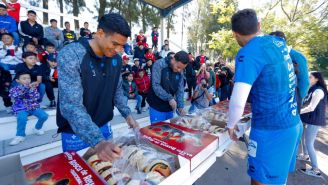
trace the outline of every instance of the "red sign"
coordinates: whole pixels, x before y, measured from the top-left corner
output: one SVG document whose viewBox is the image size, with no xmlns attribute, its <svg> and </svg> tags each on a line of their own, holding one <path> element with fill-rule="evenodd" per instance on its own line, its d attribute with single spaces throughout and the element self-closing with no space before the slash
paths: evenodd
<svg viewBox="0 0 328 185">
<path fill-rule="evenodd" d="M 229 100 L 225 100 L 227 101 L 222 101 L 212 106 L 215 109 L 219 111 L 225 112 L 228 113 L 229 111 Z M 248 103 L 247 103 L 244 110 L 244 115 L 250 114 L 251 112 L 251 105 Z"/>
<path fill-rule="evenodd" d="M 159 147 L 176 155 L 181 156 L 190 160 L 194 157 L 200 153 L 208 146 L 214 142 L 217 141 L 217 137 L 198 131 L 172 124 L 168 123 L 160 122 L 140 129 L 140 131 L 143 136 L 143 138 L 149 141 L 155 145 Z"/>
<path fill-rule="evenodd" d="M 29 184 L 38 185 L 84 185 L 105 185 L 106 183 L 99 177 L 94 172 L 78 154 L 65 152 L 49 158 L 35 162 L 31 164 L 24 166 L 25 173 Z"/>
</svg>

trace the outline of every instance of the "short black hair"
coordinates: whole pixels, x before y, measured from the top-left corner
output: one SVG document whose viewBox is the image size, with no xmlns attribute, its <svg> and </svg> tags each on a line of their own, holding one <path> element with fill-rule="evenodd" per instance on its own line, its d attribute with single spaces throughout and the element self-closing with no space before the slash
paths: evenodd
<svg viewBox="0 0 328 185">
<path fill-rule="evenodd" d="M 98 26 L 98 29 L 102 29 L 105 33 L 117 33 L 126 37 L 130 37 L 131 35 L 131 31 L 130 27 L 127 22 L 120 14 L 114 13 L 110 13 L 106 14 L 100 18 Z"/>
<path fill-rule="evenodd" d="M 49 42 L 47 42 L 45 46 L 45 48 L 50 47 L 54 47 L 55 49 L 55 45 L 53 43 Z"/>
<path fill-rule="evenodd" d="M 168 58 L 172 55 L 175 55 L 175 52 L 171 51 L 167 53 L 166 58 Z"/>
<path fill-rule="evenodd" d="M 84 24 L 90 24 L 88 22 L 84 22 Z"/>
<path fill-rule="evenodd" d="M 274 31 L 276 32 L 272 32 L 268 35 L 270 35 L 282 38 L 286 41 L 287 41 L 286 37 L 284 33 L 285 32 L 279 31 Z"/>
<path fill-rule="evenodd" d="M 12 37 L 14 40 L 13 34 L 11 33 L 3 33 L 1 37 L 1 38 L 5 35 Z"/>
<path fill-rule="evenodd" d="M 0 4 L 0 8 L 8 9 L 7 8 L 7 6 L 3 4 Z"/>
<path fill-rule="evenodd" d="M 67 21 L 63 24 L 66 26 L 67 24 L 71 24 Z"/>
<path fill-rule="evenodd" d="M 251 9 L 243 9 L 234 14 L 231 19 L 232 31 L 236 32 L 242 35 L 249 35 L 254 34 L 258 32 L 258 19 L 255 10 Z"/>
<path fill-rule="evenodd" d="M 50 23 L 55 22 L 57 23 L 57 20 L 56 19 L 52 19 L 51 18 Z"/>
<path fill-rule="evenodd" d="M 23 75 L 30 75 L 30 72 L 26 70 L 21 70 L 23 71 L 19 71 L 19 72 L 15 74 L 15 78 L 18 79 Z"/>
<path fill-rule="evenodd" d="M 181 51 L 177 52 L 174 56 L 174 57 L 177 62 L 180 62 L 184 64 L 188 64 L 189 60 L 189 56 L 187 52 L 183 51 Z"/>
<path fill-rule="evenodd" d="M 24 59 L 30 56 L 34 56 L 37 57 L 37 54 L 36 53 L 27 51 L 28 52 L 24 52 L 22 55 L 22 59 L 23 57 Z"/>
<path fill-rule="evenodd" d="M 30 42 L 26 44 L 25 47 L 28 45 L 32 45 L 36 47 L 36 46 L 34 42 Z"/>
<path fill-rule="evenodd" d="M 37 15 L 35 11 L 34 10 L 30 10 L 26 13 L 28 14 L 32 14 Z"/>
</svg>

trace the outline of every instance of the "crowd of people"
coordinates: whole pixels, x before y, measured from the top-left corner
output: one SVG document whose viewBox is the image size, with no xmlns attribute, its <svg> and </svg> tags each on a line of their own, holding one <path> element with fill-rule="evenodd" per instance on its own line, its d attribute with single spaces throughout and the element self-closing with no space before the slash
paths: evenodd
<svg viewBox="0 0 328 185">
<path fill-rule="evenodd" d="M 139 128 L 138 124 L 132 116 L 127 101 L 132 99 L 137 101 L 135 109 L 139 115 L 146 110 L 146 101 L 149 106 L 150 123 L 154 123 L 172 118 L 174 114 L 183 115 L 208 107 L 220 101 L 230 100 L 230 107 L 228 127 L 231 139 L 236 140 L 235 125 L 240 119 L 247 101 L 252 103 L 252 130 L 250 135 L 249 162 L 248 172 L 252 179 L 252 184 L 271 183 L 285 184 L 289 170 L 294 168 L 298 144 L 301 137 L 304 123 L 305 132 L 303 152 L 297 159 L 311 161 L 312 169 L 300 169 L 305 174 L 320 177 L 317 161 L 313 144 L 319 128 L 325 124 L 325 110 L 328 95 L 325 82 L 319 72 L 312 72 L 309 79 L 306 59 L 301 53 L 287 46 L 287 40 L 283 32 L 277 31 L 265 36 L 259 36 L 260 29 L 255 11 L 248 9 L 237 12 L 231 19 L 234 36 L 241 47 L 235 59 L 236 69 L 231 68 L 224 58 L 210 59 L 203 49 L 197 57 L 183 51 L 175 52 L 171 50 L 169 40 L 165 41 L 159 52 L 158 45 L 159 32 L 156 26 L 152 30 L 151 37 L 152 47 L 149 46 L 143 30 L 134 36 L 132 43 L 127 43 L 128 37 L 131 37 L 131 30 L 124 18 L 118 14 L 110 13 L 101 18 L 96 33 L 90 32 L 87 21 L 80 31 L 79 38 L 71 28 L 69 22 L 65 22 L 65 30 L 60 30 L 55 19 L 50 20 L 51 27 L 44 28 L 36 22 L 36 12 L 29 10 L 25 21 L 19 21 L 19 5 L 16 0 L 11 0 L 11 3 L 0 4 L 0 32 L 1 36 L 0 51 L 0 94 L 9 112 L 13 111 L 17 118 L 17 134 L 9 145 L 16 145 L 25 140 L 25 130 L 28 115 L 35 115 L 38 119 L 34 131 L 38 135 L 44 134 L 42 127 L 49 115 L 40 106 L 45 93 L 50 101 L 49 108 L 57 108 L 57 124 L 62 135 L 63 151 L 76 151 L 91 145 L 102 160 L 112 160 L 121 154 L 121 149 L 106 139 L 112 137 L 109 121 L 113 118 L 113 108 L 116 106 L 130 127 Z M 184 95 L 186 91 L 191 105 L 187 112 L 184 108 Z M 59 92 L 58 106 L 55 100 L 54 88 L 58 88 Z M 57 60 L 60 64 L 57 69 Z"/>
<path fill-rule="evenodd" d="M 55 98 L 54 88 L 58 88 L 58 81 L 57 58 L 58 52 L 64 46 L 77 40 L 77 36 L 74 31 L 70 29 L 70 23 L 65 21 L 65 30 L 60 30 L 57 26 L 57 20 L 53 19 L 50 20 L 50 26 L 45 28 L 36 21 L 37 13 L 31 9 L 27 13 L 27 20 L 20 21 L 20 4 L 15 0 L 8 2 L 3 0 L 3 4 L 0 4 L 0 35 L 1 39 L 0 44 L 0 93 L 8 114 L 14 113 L 17 117 L 17 131 L 16 136 L 9 145 L 15 145 L 23 141 L 25 136 L 25 127 L 27 123 L 27 116 L 34 115 L 40 119 L 35 126 L 35 133 L 39 135 L 44 134 L 41 129 L 43 124 L 47 119 L 47 113 L 41 108 L 49 108 L 53 109 L 57 106 Z M 86 21 L 80 31 L 80 37 L 88 39 L 92 39 L 92 33 L 88 28 L 88 24 Z M 41 103 L 45 94 L 46 94 L 50 102 L 48 106 L 41 107 Z"/>
</svg>

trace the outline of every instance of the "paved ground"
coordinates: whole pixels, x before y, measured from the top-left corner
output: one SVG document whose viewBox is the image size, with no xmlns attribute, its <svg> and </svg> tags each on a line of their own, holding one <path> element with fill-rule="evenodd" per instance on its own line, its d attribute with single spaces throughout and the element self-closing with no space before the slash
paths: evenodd
<svg viewBox="0 0 328 185">
<path fill-rule="evenodd" d="M 250 179 L 246 173 L 247 163 L 247 156 L 246 147 L 244 143 L 238 142 L 223 156 L 217 159 L 216 163 L 194 184 L 199 185 L 246 185 L 250 184 Z M 315 148 L 317 149 L 317 153 L 319 166 L 322 172 L 322 178 L 317 178 L 304 175 L 302 173 L 298 172 L 289 175 L 288 181 L 287 185 L 328 185 L 328 126 L 320 130 L 318 137 L 315 144 Z M 297 168 L 302 168 L 306 165 L 310 167 L 304 162 L 297 161 Z"/>
</svg>

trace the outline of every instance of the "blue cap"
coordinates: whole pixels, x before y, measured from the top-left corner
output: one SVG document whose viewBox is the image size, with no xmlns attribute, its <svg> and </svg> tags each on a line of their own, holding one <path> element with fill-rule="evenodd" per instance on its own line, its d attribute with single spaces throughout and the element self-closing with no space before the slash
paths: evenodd
<svg viewBox="0 0 328 185">
<path fill-rule="evenodd" d="M 57 55 L 52 53 L 50 54 L 48 54 L 47 59 L 47 60 L 51 61 L 55 61 L 56 63 Z"/>
</svg>

